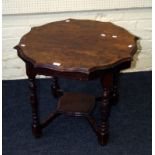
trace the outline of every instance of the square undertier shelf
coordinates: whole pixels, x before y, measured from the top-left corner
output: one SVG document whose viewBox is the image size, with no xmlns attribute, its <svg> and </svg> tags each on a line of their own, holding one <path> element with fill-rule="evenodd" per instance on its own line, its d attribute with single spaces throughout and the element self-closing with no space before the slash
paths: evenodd
<svg viewBox="0 0 155 155">
<path fill-rule="evenodd" d="M 89 114 L 93 109 L 95 105 L 95 97 L 88 94 L 80 93 L 74 93 L 66 92 L 68 93 L 64 93 L 64 95 L 60 98 L 57 109 L 59 112 L 64 113 L 71 115 L 80 116 Z"/>
</svg>

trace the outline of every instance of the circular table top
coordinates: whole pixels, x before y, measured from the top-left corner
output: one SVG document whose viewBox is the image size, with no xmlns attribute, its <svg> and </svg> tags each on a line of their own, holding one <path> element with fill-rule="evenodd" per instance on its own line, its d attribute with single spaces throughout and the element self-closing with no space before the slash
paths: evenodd
<svg viewBox="0 0 155 155">
<path fill-rule="evenodd" d="M 19 43 L 16 47 L 18 54 L 24 61 L 32 63 L 34 67 L 38 67 L 47 68 L 58 71 L 63 72 L 79 72 L 88 74 L 93 71 L 106 69 L 114 67 L 122 63 L 127 61 L 131 61 L 132 57 L 136 51 L 137 47 L 136 42 L 138 38 L 130 33 L 125 29 L 113 24 L 109 22 L 103 22 L 88 20 L 82 20 L 68 19 L 66 20 L 49 23 L 45 25 L 37 27 L 33 27 L 30 32 L 29 32 L 22 37 Z"/>
</svg>

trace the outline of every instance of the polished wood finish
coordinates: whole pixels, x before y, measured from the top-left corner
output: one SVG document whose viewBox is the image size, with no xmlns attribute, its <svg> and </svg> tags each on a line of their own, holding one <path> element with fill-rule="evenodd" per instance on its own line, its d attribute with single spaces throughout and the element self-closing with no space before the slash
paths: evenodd
<svg viewBox="0 0 155 155">
<path fill-rule="evenodd" d="M 98 136 L 99 140 L 102 145 L 105 145 L 108 141 L 108 135 L 109 137 L 108 128 L 108 119 L 110 108 L 110 90 L 112 82 L 112 73 L 108 73 L 102 77 L 101 78 L 101 82 L 103 89 L 103 96 L 101 104 L 101 119 L 100 128 Z"/>
<path fill-rule="evenodd" d="M 32 131 L 35 137 L 41 136 L 42 130 L 44 128 L 55 119 L 62 114 L 77 116 L 82 116 L 87 119 L 98 137 L 100 144 L 104 145 L 107 144 L 109 135 L 108 127 L 109 125 L 108 120 L 111 103 L 116 103 L 118 96 L 118 82 L 120 70 L 129 68 L 134 54 L 137 50 L 137 46 L 136 42 L 138 38 L 122 28 L 109 22 L 103 22 L 87 20 L 66 19 L 68 20 L 58 21 L 41 26 L 32 28 L 31 31 L 22 37 L 18 45 L 14 47 L 17 51 L 19 57 L 26 63 L 26 72 L 29 79 L 31 104 L 32 110 Z M 42 121 L 40 121 L 38 111 L 38 104 L 36 92 L 35 77 L 37 75 L 41 75 L 52 76 L 52 85 L 51 87 L 53 96 L 59 99 L 57 110 L 51 113 Z M 58 77 L 64 77 L 79 80 L 89 80 L 100 79 L 103 90 L 102 96 L 96 98 L 90 95 L 78 93 L 63 93 L 58 82 Z M 100 102 L 101 118 L 99 125 L 91 112 L 95 104 L 95 100 Z"/>
<path fill-rule="evenodd" d="M 87 94 L 81 93 L 72 93 L 68 92 L 70 93 L 65 93 L 60 99 L 58 105 L 57 111 L 71 115 L 77 116 L 86 115 L 90 113 L 94 107 L 95 105 L 95 97 Z"/>
<path fill-rule="evenodd" d="M 124 29 L 109 22 L 102 22 L 87 20 L 81 20 L 70 19 L 62 21 L 54 22 L 38 27 L 32 28 L 30 32 L 23 36 L 19 44 L 15 47 L 18 51 L 19 56 L 25 61 L 32 63 L 35 68 L 41 68 L 50 70 L 57 71 L 57 74 L 63 72 L 69 73 L 74 72 L 83 74 L 87 76 L 93 72 L 100 71 L 104 69 L 109 69 L 114 67 L 124 62 L 131 61 L 132 56 L 136 51 L 137 47 L 136 43 L 137 37 L 131 34 Z"/>
<path fill-rule="evenodd" d="M 33 68 L 30 64 L 26 64 L 26 71 L 29 81 L 30 96 L 30 100 L 32 112 L 32 132 L 35 138 L 37 138 L 41 137 L 42 133 L 41 127 L 40 125 L 40 121 L 38 111 L 38 105 L 37 94 L 36 89 L 35 78 L 36 74 L 33 70 Z"/>
<path fill-rule="evenodd" d="M 30 96 L 32 111 L 32 131 L 33 135 L 37 138 L 41 136 L 42 132 L 41 133 L 40 122 L 38 114 L 38 105 L 36 92 L 35 79 L 33 79 L 29 78 L 29 84 L 30 92 Z"/>
</svg>

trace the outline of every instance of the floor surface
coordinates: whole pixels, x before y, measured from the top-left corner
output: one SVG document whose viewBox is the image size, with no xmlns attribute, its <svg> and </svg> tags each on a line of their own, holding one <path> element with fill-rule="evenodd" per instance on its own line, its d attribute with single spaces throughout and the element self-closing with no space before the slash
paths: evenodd
<svg viewBox="0 0 155 155">
<path fill-rule="evenodd" d="M 29 95 L 28 84 L 26 80 L 19 80 L 3 81 L 3 123 L 3 155 L 151 155 L 152 145 L 152 94 L 152 84 L 151 82 L 152 72 L 138 72 L 136 73 L 126 73 L 121 75 L 120 86 L 120 99 L 118 104 L 112 107 L 110 119 L 110 137 L 108 145 L 103 147 L 99 145 L 96 136 L 87 121 L 81 118 L 73 117 L 61 116 L 49 125 L 43 132 L 43 137 L 35 140 L 31 133 L 31 110 L 29 102 Z M 56 107 L 57 100 L 52 97 L 50 90 L 50 79 L 42 79 L 37 81 L 38 87 L 38 96 L 40 103 L 40 109 L 41 117 L 45 116 Z M 63 89 L 67 91 L 84 92 L 95 95 L 101 94 L 102 90 L 99 81 L 94 81 L 84 82 L 71 80 L 61 79 L 60 82 Z M 94 117 L 99 118 L 98 106 L 94 112 Z"/>
</svg>

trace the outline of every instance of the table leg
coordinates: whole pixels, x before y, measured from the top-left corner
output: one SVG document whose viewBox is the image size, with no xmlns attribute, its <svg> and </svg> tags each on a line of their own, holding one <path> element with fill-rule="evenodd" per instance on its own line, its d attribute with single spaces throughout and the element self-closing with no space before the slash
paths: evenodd
<svg viewBox="0 0 155 155">
<path fill-rule="evenodd" d="M 58 82 L 58 78 L 55 76 L 53 76 L 52 79 L 52 83 L 51 87 L 52 93 L 54 97 L 59 97 L 63 95 L 63 91 L 61 90 Z"/>
<path fill-rule="evenodd" d="M 40 122 L 38 114 L 38 104 L 36 91 L 35 78 L 29 78 L 29 85 L 30 93 L 30 97 L 32 112 L 32 131 L 33 135 L 37 138 L 41 136 L 42 132 L 40 125 Z"/>
<path fill-rule="evenodd" d="M 106 74 L 101 78 L 101 82 L 103 89 L 103 95 L 101 105 L 101 123 L 100 123 L 98 136 L 100 144 L 103 145 L 107 144 L 109 135 L 108 132 L 108 119 L 110 108 L 110 102 L 109 104 L 110 98 L 110 90 L 112 82 L 112 74 L 108 73 Z"/>
<path fill-rule="evenodd" d="M 112 100 L 111 100 L 113 104 L 114 104 L 118 103 L 119 95 L 118 87 L 119 79 L 119 71 L 115 71 L 113 74 L 113 82 L 112 93 L 111 94 Z"/>
</svg>

